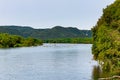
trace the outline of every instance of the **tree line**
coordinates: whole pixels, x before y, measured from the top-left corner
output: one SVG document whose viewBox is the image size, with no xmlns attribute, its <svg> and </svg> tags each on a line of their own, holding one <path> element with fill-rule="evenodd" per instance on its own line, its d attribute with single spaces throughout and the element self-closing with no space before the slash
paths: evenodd
<svg viewBox="0 0 120 80">
<path fill-rule="evenodd" d="M 86 43 L 84 44 L 92 43 L 92 38 L 64 38 L 50 39 L 45 40 L 37 39 L 30 37 L 26 38 L 16 35 L 12 35 L 5 33 L 1 33 L 0 36 L 0 48 L 4 48 L 17 47 L 21 47 L 26 46 L 24 47 L 31 46 L 35 46 L 42 45 L 44 43 Z"/>
<path fill-rule="evenodd" d="M 44 43 L 82 43 L 89 44 L 87 43 L 91 44 L 92 42 L 92 38 L 56 38 L 58 39 L 53 39 L 43 40 Z"/>
</svg>

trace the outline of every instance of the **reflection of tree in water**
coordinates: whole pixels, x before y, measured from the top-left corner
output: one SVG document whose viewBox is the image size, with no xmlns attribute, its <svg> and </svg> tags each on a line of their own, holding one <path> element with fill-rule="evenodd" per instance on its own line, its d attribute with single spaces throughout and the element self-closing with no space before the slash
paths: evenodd
<svg viewBox="0 0 120 80">
<path fill-rule="evenodd" d="M 116 64 L 111 64 L 113 63 L 109 60 L 106 60 L 106 63 L 105 61 L 103 65 L 99 66 L 94 66 L 93 70 L 92 75 L 93 80 L 98 80 L 99 78 L 103 78 L 100 80 L 120 80 L 120 67 L 115 65 Z M 102 66 L 102 68 L 100 67 Z"/>
<path fill-rule="evenodd" d="M 93 80 L 98 80 L 98 77 L 99 79 L 102 73 L 100 66 L 94 66 L 93 70 L 92 75 Z"/>
</svg>

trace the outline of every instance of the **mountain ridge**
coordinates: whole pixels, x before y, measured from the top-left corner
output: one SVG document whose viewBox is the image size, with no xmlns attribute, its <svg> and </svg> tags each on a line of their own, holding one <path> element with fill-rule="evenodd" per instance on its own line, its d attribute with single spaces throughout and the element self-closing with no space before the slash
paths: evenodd
<svg viewBox="0 0 120 80">
<path fill-rule="evenodd" d="M 15 35 L 19 35 L 25 37 L 30 37 L 44 39 L 49 39 L 64 38 L 74 38 L 81 37 L 82 38 L 87 37 L 91 37 L 92 35 L 92 34 L 91 30 L 79 30 L 78 28 L 74 27 L 68 27 L 56 26 L 52 28 L 40 29 L 35 29 L 31 27 L 27 26 L 0 26 L 0 32 L 3 33 L 7 33 Z"/>
</svg>

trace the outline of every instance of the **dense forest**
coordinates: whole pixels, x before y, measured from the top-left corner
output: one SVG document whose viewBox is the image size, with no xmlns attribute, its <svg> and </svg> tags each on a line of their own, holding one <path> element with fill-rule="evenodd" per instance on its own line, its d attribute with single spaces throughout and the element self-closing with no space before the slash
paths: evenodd
<svg viewBox="0 0 120 80">
<path fill-rule="evenodd" d="M 78 38 L 92 37 L 92 33 L 91 30 L 80 30 L 76 28 L 72 27 L 67 27 L 67 28 L 59 26 L 56 26 L 50 29 L 34 29 L 30 27 L 28 27 L 22 26 L 24 27 L 20 26 L 0 26 L 0 32 L 3 33 L 9 33 L 10 34 L 22 36 L 28 38 L 26 37 L 31 37 L 44 40 L 50 39 L 65 38 L 76 38 L 80 37 Z"/>
<path fill-rule="evenodd" d="M 10 35 L 5 33 L 1 33 L 3 34 L 0 34 L 0 48 L 5 48 L 18 47 L 24 47 L 22 46 L 26 47 L 31 46 L 35 46 L 42 45 L 42 41 L 40 40 L 29 37 L 30 38 L 24 38 L 20 36 L 14 35 Z"/>
<path fill-rule="evenodd" d="M 93 33 L 93 46 L 92 48 L 94 56 L 95 59 L 100 61 L 100 62 L 102 66 L 103 72 L 107 74 L 106 75 L 120 75 L 120 0 L 116 0 L 114 3 L 108 6 L 104 9 L 103 10 L 103 14 L 99 20 L 98 21 L 95 27 L 92 29 Z M 103 75 L 105 76 L 105 74 Z"/>
</svg>

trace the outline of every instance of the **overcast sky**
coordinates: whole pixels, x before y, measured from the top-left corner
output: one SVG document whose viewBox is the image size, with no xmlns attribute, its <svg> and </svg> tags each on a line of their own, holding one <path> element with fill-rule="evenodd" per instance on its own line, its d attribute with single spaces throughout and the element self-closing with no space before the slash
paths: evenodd
<svg viewBox="0 0 120 80">
<path fill-rule="evenodd" d="M 50 28 L 54 26 L 61 25 L 59 26 L 70 27 L 76 27 L 80 29 L 91 29 L 96 23 L 98 19 L 102 14 L 102 10 L 108 5 L 114 2 L 116 0 L 0 0 L 0 25 L 15 25 L 26 26 L 30 26 L 34 28 Z"/>
</svg>

